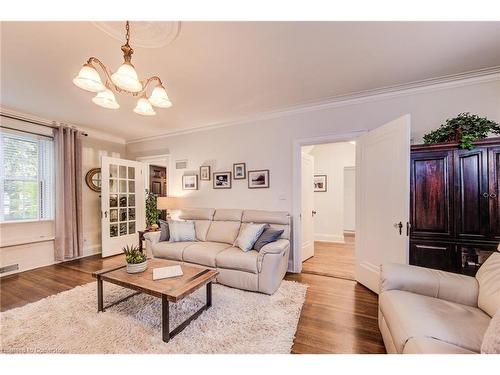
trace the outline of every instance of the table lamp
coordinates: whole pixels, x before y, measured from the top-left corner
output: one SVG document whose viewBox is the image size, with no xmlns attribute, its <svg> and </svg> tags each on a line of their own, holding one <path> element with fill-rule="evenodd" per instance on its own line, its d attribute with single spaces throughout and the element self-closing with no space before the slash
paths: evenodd
<svg viewBox="0 0 500 375">
<path fill-rule="evenodd" d="M 160 210 L 167 210 L 167 219 L 169 216 L 168 210 L 175 210 L 180 208 L 179 205 L 179 199 L 176 197 L 169 196 L 171 197 L 158 197 L 157 200 L 157 209 Z"/>
</svg>

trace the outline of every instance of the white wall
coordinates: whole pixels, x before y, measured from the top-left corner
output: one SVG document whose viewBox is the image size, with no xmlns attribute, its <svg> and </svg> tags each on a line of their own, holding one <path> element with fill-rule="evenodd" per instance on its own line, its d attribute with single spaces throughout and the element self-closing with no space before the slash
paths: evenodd
<svg viewBox="0 0 500 375">
<path fill-rule="evenodd" d="M 355 178 L 355 167 L 345 167 L 344 170 L 344 232 L 355 232 L 355 215 L 356 209 Z"/>
<path fill-rule="evenodd" d="M 232 190 L 212 190 L 212 182 L 200 182 L 200 189 L 186 194 L 185 206 L 214 207 L 254 208 L 292 211 L 292 153 L 294 140 L 324 135 L 339 134 L 356 130 L 370 130 L 409 112 L 412 117 L 412 136 L 418 143 L 426 132 L 437 127 L 448 118 L 455 116 L 460 112 L 468 111 L 500 121 L 500 80 L 465 85 L 460 87 L 434 88 L 414 93 L 407 93 L 394 97 L 377 97 L 360 103 L 300 112 L 274 118 L 253 121 L 238 125 L 166 137 L 157 137 L 151 140 L 127 144 L 127 158 L 131 159 L 140 156 L 170 153 L 172 160 L 189 159 L 189 171 L 197 173 L 200 165 L 206 163 L 212 164 L 213 170 L 222 171 L 231 170 L 233 162 L 247 162 L 247 169 L 270 169 L 270 189 L 247 189 L 247 180 L 234 181 Z M 185 194 L 181 189 L 181 173 L 171 172 L 169 180 L 171 193 L 174 195 Z"/>
<path fill-rule="evenodd" d="M 0 223 L 0 266 L 5 266 L 13 264 L 19 264 L 19 271 L 1 274 L 2 276 L 55 263 L 54 256 L 54 221 L 16 223 Z M 83 257 L 101 252 L 101 240 L 100 201 L 99 194 L 89 189 L 84 181 L 85 173 L 92 168 L 100 167 L 100 156 L 105 155 L 119 157 L 125 155 L 125 144 L 103 141 L 91 137 L 83 139 L 82 166 L 83 173 L 82 180 L 83 187 L 82 192 L 83 239 L 84 243 Z M 40 240 L 44 241 L 25 245 L 4 247 L 6 245 L 26 242 L 33 240 Z"/>
<path fill-rule="evenodd" d="M 351 167 L 355 165 L 356 150 L 355 145 L 348 142 L 340 142 L 326 144 L 316 145 L 310 153 L 314 158 L 314 175 L 327 175 L 327 192 L 314 192 L 314 209 L 316 212 L 314 219 L 314 241 L 344 242 L 344 167 Z"/>
</svg>

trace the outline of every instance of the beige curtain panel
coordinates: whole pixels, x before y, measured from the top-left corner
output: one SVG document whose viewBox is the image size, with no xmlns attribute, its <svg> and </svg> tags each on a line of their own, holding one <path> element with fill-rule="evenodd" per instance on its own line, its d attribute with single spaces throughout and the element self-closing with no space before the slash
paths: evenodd
<svg viewBox="0 0 500 375">
<path fill-rule="evenodd" d="M 55 188 L 55 259 L 61 261 L 83 256 L 82 215 L 82 150 L 81 139 L 78 130 L 65 126 L 61 126 L 54 130 L 56 171 L 55 176 L 56 181 Z"/>
</svg>

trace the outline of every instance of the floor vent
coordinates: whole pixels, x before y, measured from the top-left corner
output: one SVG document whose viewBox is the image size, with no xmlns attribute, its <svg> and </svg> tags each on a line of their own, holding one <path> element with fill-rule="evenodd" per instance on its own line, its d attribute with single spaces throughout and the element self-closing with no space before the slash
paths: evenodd
<svg viewBox="0 0 500 375">
<path fill-rule="evenodd" d="M 13 271 L 19 270 L 19 265 L 17 264 L 12 264 L 14 265 L 9 265 L 4 267 L 0 267 L 0 274 Z"/>
</svg>

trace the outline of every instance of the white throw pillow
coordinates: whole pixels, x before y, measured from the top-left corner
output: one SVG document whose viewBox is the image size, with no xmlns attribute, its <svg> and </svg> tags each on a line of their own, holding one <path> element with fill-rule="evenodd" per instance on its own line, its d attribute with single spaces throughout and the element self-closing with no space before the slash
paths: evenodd
<svg viewBox="0 0 500 375">
<path fill-rule="evenodd" d="M 193 221 L 172 220 L 168 220 L 168 225 L 170 233 L 170 237 L 169 241 L 171 242 L 192 241 L 196 241 L 195 226 Z"/>
<path fill-rule="evenodd" d="M 255 243 L 260 236 L 264 230 L 266 226 L 266 224 L 243 223 L 238 236 L 233 246 L 238 247 L 244 251 L 248 251 L 252 249 Z"/>
</svg>

